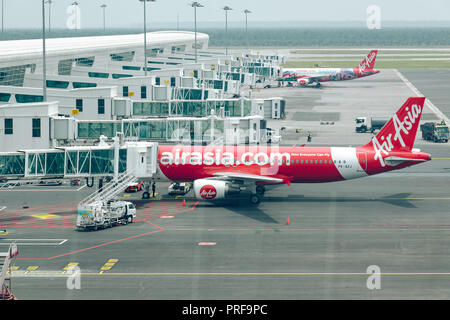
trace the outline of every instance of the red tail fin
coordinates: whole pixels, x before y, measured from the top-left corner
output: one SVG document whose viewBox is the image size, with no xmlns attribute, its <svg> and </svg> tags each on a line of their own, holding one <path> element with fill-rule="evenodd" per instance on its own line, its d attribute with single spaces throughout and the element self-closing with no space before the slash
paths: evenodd
<svg viewBox="0 0 450 320">
<path fill-rule="evenodd" d="M 363 72 L 367 70 L 373 70 L 375 63 L 376 58 L 378 50 L 372 50 L 360 64 L 359 67 L 360 72 Z"/>
<path fill-rule="evenodd" d="M 375 137 L 365 146 L 372 147 L 380 157 L 382 151 L 385 155 L 391 151 L 410 151 L 413 147 L 417 131 L 419 124 L 425 101 L 425 97 L 410 97 L 389 121 L 385 125 Z"/>
</svg>

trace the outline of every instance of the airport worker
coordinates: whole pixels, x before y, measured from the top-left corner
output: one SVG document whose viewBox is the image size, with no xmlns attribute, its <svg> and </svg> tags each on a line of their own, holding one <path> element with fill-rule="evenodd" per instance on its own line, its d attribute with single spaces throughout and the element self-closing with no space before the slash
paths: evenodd
<svg viewBox="0 0 450 320">
<path fill-rule="evenodd" d="M 152 185 L 152 189 L 153 199 L 155 197 L 155 193 L 156 189 L 155 181 L 153 181 Z"/>
</svg>

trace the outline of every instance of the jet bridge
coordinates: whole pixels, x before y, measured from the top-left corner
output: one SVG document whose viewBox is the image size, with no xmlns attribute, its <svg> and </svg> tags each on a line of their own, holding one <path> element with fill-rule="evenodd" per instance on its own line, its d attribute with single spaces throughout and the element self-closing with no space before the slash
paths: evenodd
<svg viewBox="0 0 450 320">
<path fill-rule="evenodd" d="M 119 137 L 114 137 L 114 142 L 110 144 L 101 139 L 100 144 L 93 146 L 79 146 L 59 147 L 54 149 L 32 150 L 20 150 L 16 152 L 0 153 L 0 177 L 4 177 L 10 179 L 31 179 L 54 178 L 64 178 L 73 179 L 77 178 L 114 177 L 118 177 L 122 173 L 132 171 L 136 178 L 146 179 L 151 177 L 156 173 L 157 167 L 157 160 L 158 144 L 154 142 L 128 142 L 120 143 Z"/>
</svg>

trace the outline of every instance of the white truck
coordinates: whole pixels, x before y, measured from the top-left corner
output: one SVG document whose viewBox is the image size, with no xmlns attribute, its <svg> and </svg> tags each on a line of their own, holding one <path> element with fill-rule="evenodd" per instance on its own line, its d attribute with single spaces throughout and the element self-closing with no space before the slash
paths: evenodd
<svg viewBox="0 0 450 320">
<path fill-rule="evenodd" d="M 281 136 L 274 130 L 270 128 L 266 128 L 266 139 L 267 143 L 271 144 L 272 143 L 276 144 L 280 142 L 281 140 Z"/>
<path fill-rule="evenodd" d="M 356 126 L 355 131 L 357 132 L 364 133 L 368 131 L 372 132 L 372 133 L 377 130 L 379 130 L 390 120 L 387 118 L 377 118 L 373 117 L 369 119 L 365 117 L 357 117 L 355 120 Z"/>
<path fill-rule="evenodd" d="M 119 224 L 125 224 L 132 223 L 136 217 L 136 209 L 133 203 L 125 201 L 112 201 L 106 203 L 99 201 L 87 204 L 81 204 L 78 206 L 77 225 L 77 230 L 96 230 L 115 226 Z"/>
</svg>

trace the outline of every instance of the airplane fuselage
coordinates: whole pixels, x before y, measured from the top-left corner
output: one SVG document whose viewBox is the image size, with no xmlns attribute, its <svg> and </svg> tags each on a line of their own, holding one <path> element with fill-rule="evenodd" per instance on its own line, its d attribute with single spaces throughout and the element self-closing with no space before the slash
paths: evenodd
<svg viewBox="0 0 450 320">
<path fill-rule="evenodd" d="M 260 147 L 238 146 L 160 146 L 158 158 L 160 172 L 168 179 L 174 181 L 192 181 L 211 177 L 218 172 L 224 173 L 228 172 L 257 175 L 281 179 L 285 183 L 314 183 L 339 181 L 353 179 L 402 168 L 430 160 L 430 155 L 420 152 L 390 152 L 381 159 L 377 159 L 376 152 L 372 149 L 364 147 Z"/>
<path fill-rule="evenodd" d="M 371 70 L 363 71 L 356 67 L 354 68 L 309 68 L 287 69 L 283 71 L 282 78 L 285 81 L 297 81 L 303 78 L 310 78 L 314 79 L 313 82 L 341 81 L 354 79 L 369 76 L 374 74 L 379 73 L 379 70 Z"/>
</svg>

